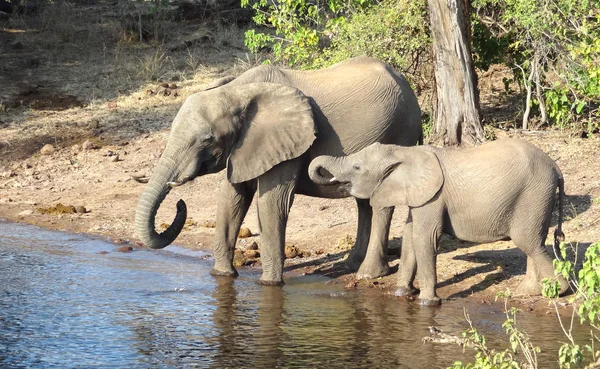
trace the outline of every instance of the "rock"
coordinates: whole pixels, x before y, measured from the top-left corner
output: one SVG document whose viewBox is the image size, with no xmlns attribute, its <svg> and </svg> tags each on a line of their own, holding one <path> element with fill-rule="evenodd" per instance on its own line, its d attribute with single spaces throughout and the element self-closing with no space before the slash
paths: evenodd
<svg viewBox="0 0 600 369">
<path fill-rule="evenodd" d="M 33 210 L 28 209 L 30 210 L 25 210 L 19 213 L 18 215 L 21 216 L 28 216 L 33 214 Z"/>
<path fill-rule="evenodd" d="M 56 151 L 53 145 L 49 144 L 45 144 L 41 149 L 40 152 L 42 155 L 50 155 L 54 153 Z"/>
<path fill-rule="evenodd" d="M 294 245 L 288 245 L 290 246 L 285 246 L 285 254 L 286 258 L 291 259 L 296 257 L 299 255 L 299 251 L 297 247 Z"/>
<path fill-rule="evenodd" d="M 120 161 L 119 154 L 117 154 L 110 156 L 110 159 L 108 159 L 112 162 L 116 162 Z"/>
<path fill-rule="evenodd" d="M 260 255 L 259 251 L 255 250 L 246 250 L 244 253 L 245 257 L 246 257 L 249 259 L 255 259 L 260 257 Z"/>
<path fill-rule="evenodd" d="M 33 167 L 29 164 L 30 163 L 24 162 L 21 164 L 21 168 L 25 169 L 29 169 Z"/>
<path fill-rule="evenodd" d="M 129 246 L 122 246 L 117 249 L 118 252 L 124 252 L 122 253 L 129 252 L 133 251 L 133 247 Z"/>
<path fill-rule="evenodd" d="M 108 251 L 101 251 L 96 254 L 104 255 L 109 253 L 108 252 Z"/>
<path fill-rule="evenodd" d="M 343 251 L 351 249 L 354 244 L 354 241 L 352 237 L 348 234 L 347 234 L 338 239 L 336 247 L 337 250 L 341 250 Z"/>
<path fill-rule="evenodd" d="M 216 226 L 216 221 L 212 220 L 208 220 L 204 222 L 203 221 L 202 226 L 203 226 L 207 228 L 215 228 Z"/>
<path fill-rule="evenodd" d="M 21 42 L 17 42 L 13 43 L 11 47 L 13 48 L 11 49 L 23 49 L 23 43 Z"/>
<path fill-rule="evenodd" d="M 78 214 L 84 214 L 88 212 L 86 208 L 83 206 L 76 206 L 75 208 L 75 212 Z"/>
<path fill-rule="evenodd" d="M 72 152 L 79 152 L 81 149 L 82 148 L 78 145 L 76 144 L 72 146 L 71 149 Z"/>
<path fill-rule="evenodd" d="M 329 208 L 329 206 L 324 205 L 320 205 L 322 206 L 319 206 L 318 210 L 321 211 L 323 211 Z"/>
<path fill-rule="evenodd" d="M 245 250 L 258 250 L 259 248 L 258 244 L 256 243 L 258 242 L 253 241 L 252 243 L 245 248 Z"/>
<path fill-rule="evenodd" d="M 247 259 L 243 251 L 236 249 L 234 252 L 234 258 L 233 263 L 234 267 L 244 266 L 247 261 Z"/>
<path fill-rule="evenodd" d="M 241 227 L 238 236 L 240 238 L 248 238 L 252 236 L 252 233 L 249 228 L 245 227 Z"/>
<path fill-rule="evenodd" d="M 1 172 L 0 173 L 0 177 L 7 178 L 13 177 L 17 175 L 16 174 L 14 171 L 10 170 L 7 171 Z"/>
<path fill-rule="evenodd" d="M 37 208 L 37 211 L 42 214 L 51 214 L 55 215 L 66 214 L 73 214 L 77 212 L 74 206 L 70 205 L 64 205 L 60 203 L 59 202 L 56 206 L 45 208 Z"/>
<path fill-rule="evenodd" d="M 168 86 L 170 87 L 168 88 L 173 89 L 178 89 L 178 88 L 177 84 L 174 83 Z"/>
<path fill-rule="evenodd" d="M 127 243 L 128 242 L 120 238 L 114 238 L 112 241 L 113 243 L 122 245 Z"/>
<path fill-rule="evenodd" d="M 98 146 L 92 142 L 88 140 L 86 140 L 82 145 L 82 149 L 85 150 L 99 149 L 98 148 Z"/>
<path fill-rule="evenodd" d="M 348 289 L 355 289 L 357 286 L 358 282 L 354 280 L 351 281 L 345 285 L 345 288 Z"/>
<path fill-rule="evenodd" d="M 321 248 L 321 249 L 316 250 L 315 253 L 316 255 L 320 255 L 325 253 L 325 250 Z"/>
<path fill-rule="evenodd" d="M 98 119 L 92 119 L 89 124 L 88 127 L 91 129 L 96 129 L 100 127 L 100 124 Z"/>
</svg>

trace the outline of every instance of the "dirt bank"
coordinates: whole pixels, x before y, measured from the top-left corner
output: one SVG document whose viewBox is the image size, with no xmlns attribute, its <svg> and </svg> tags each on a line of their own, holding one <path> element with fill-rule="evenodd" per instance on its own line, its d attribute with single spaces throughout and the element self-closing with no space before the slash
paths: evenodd
<svg viewBox="0 0 600 369">
<path fill-rule="evenodd" d="M 135 206 L 144 186 L 132 180 L 132 176 L 150 175 L 164 147 L 170 123 L 185 97 L 203 87 L 209 81 L 225 74 L 236 74 L 253 65 L 241 44 L 242 32 L 234 27 L 220 29 L 229 33 L 227 40 L 198 26 L 179 25 L 179 34 L 160 45 L 129 46 L 116 35 L 109 39 L 112 48 L 91 48 L 79 53 L 86 40 L 47 37 L 32 29 L 24 22 L 5 24 L 1 32 L 2 64 L 0 83 L 11 88 L 3 90 L 0 120 L 0 218 L 54 229 L 103 235 L 115 241 L 115 251 L 123 242 L 136 243 L 133 225 Z M 556 160 L 564 172 L 568 197 L 564 230 L 568 240 L 579 244 L 580 251 L 595 241 L 600 241 L 600 137 L 581 138 L 576 132 L 546 131 L 522 133 L 512 130 L 494 130 L 498 136 L 517 136 L 536 144 Z M 355 233 L 357 211 L 353 199 L 331 200 L 297 196 L 288 224 L 287 243 L 311 255 L 287 260 L 286 273 L 324 273 L 353 288 L 353 276 L 339 264 L 346 255 Z M 444 298 L 467 298 L 489 303 L 497 291 L 516 287 L 525 274 L 525 255 L 507 241 L 476 246 L 444 236 L 438 260 L 439 295 Z M 172 220 L 177 199 L 184 198 L 188 205 L 188 224 L 177 240 L 177 244 L 196 249 L 210 249 L 217 204 L 216 192 L 224 178 L 224 172 L 200 178 L 173 190 L 164 203 L 157 217 L 157 227 Z M 481 82 L 482 98 L 488 121 L 492 121 L 495 114 L 502 115 L 502 78 L 488 79 Z M 243 225 L 251 230 L 253 236 L 238 240 L 240 249 L 259 239 L 256 210 L 253 205 Z M 397 208 L 390 235 L 392 247 L 399 249 L 406 210 Z M 357 287 L 393 287 L 395 274 L 376 281 L 360 282 Z M 133 71 L 153 67 L 148 63 L 157 63 L 153 82 Z M 180 45 L 182 39 L 201 40 L 183 50 L 164 45 Z M 546 307 L 537 299 L 525 299 L 526 305 Z M 398 265 L 397 252 L 390 255 L 391 265 Z M 101 23 L 106 43 L 108 24 Z"/>
</svg>

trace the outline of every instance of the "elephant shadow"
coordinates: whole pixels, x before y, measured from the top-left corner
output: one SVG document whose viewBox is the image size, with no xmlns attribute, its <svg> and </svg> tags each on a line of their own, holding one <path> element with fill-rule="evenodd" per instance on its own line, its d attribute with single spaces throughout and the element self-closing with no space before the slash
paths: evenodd
<svg viewBox="0 0 600 369">
<path fill-rule="evenodd" d="M 459 298 L 463 298 L 475 293 L 486 290 L 493 285 L 507 280 L 516 275 L 524 275 L 526 270 L 526 256 L 520 249 L 516 248 L 501 250 L 482 250 L 462 255 L 457 255 L 452 259 L 471 262 L 480 264 L 443 281 L 437 283 L 438 289 L 458 284 L 472 277 L 485 273 L 490 273 L 477 283 L 465 289 L 451 293 L 447 299 Z"/>
<path fill-rule="evenodd" d="M 456 260 L 461 260 L 482 264 L 477 266 L 438 283 L 437 288 L 442 288 L 457 284 L 470 278 L 485 273 L 489 273 L 479 282 L 465 289 L 451 293 L 447 298 L 449 299 L 458 298 L 463 298 L 478 292 L 483 291 L 496 284 L 506 281 L 515 276 L 520 275 L 524 275 L 526 271 L 526 255 L 519 249 L 515 247 L 510 249 L 498 250 L 482 250 L 462 255 L 458 255 L 453 258 Z M 567 260 L 574 262 L 574 274 L 577 275 L 583 264 L 585 252 L 592 243 L 590 242 L 578 242 L 567 245 Z M 547 245 L 547 253 L 552 254 L 551 246 Z"/>
<path fill-rule="evenodd" d="M 321 275 L 330 278 L 338 278 L 355 272 L 346 264 L 345 256 L 349 253 L 349 249 L 345 251 L 341 251 L 333 254 L 325 254 L 324 256 L 304 262 L 292 265 L 289 265 L 284 268 L 284 272 L 287 272 L 309 267 L 315 267 L 309 274 Z M 395 252 L 395 255 L 388 255 L 388 261 L 396 260 L 399 256 L 399 252 Z M 396 273 L 398 270 L 398 266 L 390 266 L 390 275 Z"/>
<path fill-rule="evenodd" d="M 590 209 L 592 202 L 592 197 L 589 195 L 565 195 L 565 201 L 563 207 L 563 222 L 565 222 L 576 217 L 576 216 L 585 212 Z M 554 209 L 552 218 L 551 223 L 552 228 L 557 225 L 558 217 L 558 210 Z"/>
</svg>

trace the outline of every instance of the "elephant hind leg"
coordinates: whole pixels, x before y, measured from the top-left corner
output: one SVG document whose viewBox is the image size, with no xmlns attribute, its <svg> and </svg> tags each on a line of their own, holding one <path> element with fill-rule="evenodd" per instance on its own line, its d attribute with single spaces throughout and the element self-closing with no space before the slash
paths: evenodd
<svg viewBox="0 0 600 369">
<path fill-rule="evenodd" d="M 542 287 L 542 281 L 544 278 L 557 278 L 561 284 L 560 294 L 566 292 L 569 286 L 567 281 L 560 276 L 556 277 L 554 271 L 552 260 L 544 248 L 544 239 L 538 236 L 522 237 L 513 238 L 513 242 L 522 250 L 527 254 L 527 264 L 525 277 L 518 287 L 516 293 L 521 294 L 534 296 L 541 295 Z"/>
<path fill-rule="evenodd" d="M 358 219 L 356 239 L 355 243 L 350 252 L 346 261 L 352 271 L 357 271 L 364 260 L 367 252 L 371 230 L 373 212 L 368 200 L 356 198 L 356 201 L 358 209 Z"/>
<path fill-rule="evenodd" d="M 513 213 L 515 213 L 510 230 L 510 237 L 517 246 L 527 254 L 527 263 L 526 276 L 517 289 L 517 293 L 531 295 L 541 295 L 542 290 L 541 283 L 544 278 L 557 278 L 561 284 L 560 294 L 566 292 L 570 285 L 564 278 L 555 276 L 551 256 L 546 252 L 545 243 L 550 224 L 554 200 L 554 189 L 544 192 L 529 192 L 524 195 Z"/>
</svg>

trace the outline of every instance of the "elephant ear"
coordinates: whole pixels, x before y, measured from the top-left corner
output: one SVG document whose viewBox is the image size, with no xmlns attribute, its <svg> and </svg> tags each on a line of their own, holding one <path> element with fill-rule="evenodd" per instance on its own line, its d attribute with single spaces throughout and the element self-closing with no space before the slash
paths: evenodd
<svg viewBox="0 0 600 369">
<path fill-rule="evenodd" d="M 242 97 L 245 108 L 241 115 L 243 126 L 229 157 L 227 165 L 227 173 L 230 183 L 238 183 L 254 179 L 266 172 L 279 163 L 299 157 L 309 149 L 315 139 L 316 130 L 311 106 L 308 98 L 297 89 L 292 87 L 273 83 L 253 83 L 241 86 L 236 86 L 236 90 Z"/>
<path fill-rule="evenodd" d="M 222 86 L 229 83 L 235 79 L 237 77 L 229 75 L 231 76 L 227 76 L 219 78 L 209 83 L 203 90 L 204 91 L 211 90 Z"/>
<path fill-rule="evenodd" d="M 418 207 L 423 205 L 433 198 L 440 189 L 444 181 L 443 173 L 437 157 L 434 153 L 421 147 L 413 148 L 398 148 L 393 153 L 393 163 L 387 167 L 380 183 L 375 189 L 372 194 L 370 202 L 374 208 L 380 208 L 399 205 L 407 205 L 411 207 Z"/>
</svg>

